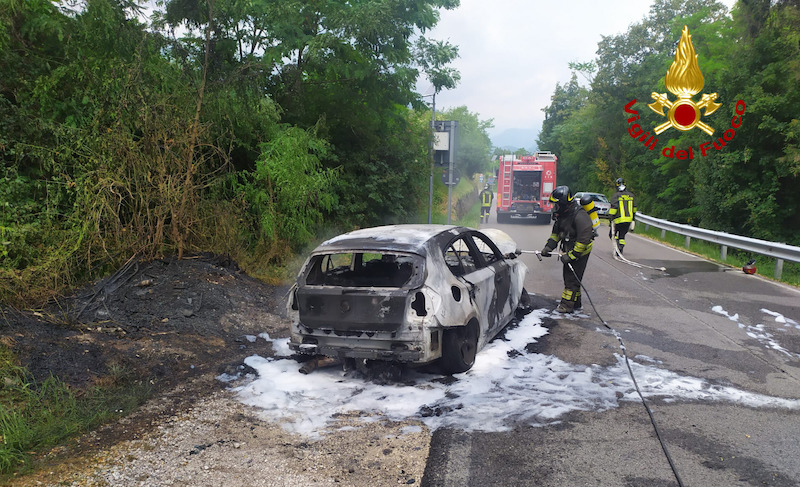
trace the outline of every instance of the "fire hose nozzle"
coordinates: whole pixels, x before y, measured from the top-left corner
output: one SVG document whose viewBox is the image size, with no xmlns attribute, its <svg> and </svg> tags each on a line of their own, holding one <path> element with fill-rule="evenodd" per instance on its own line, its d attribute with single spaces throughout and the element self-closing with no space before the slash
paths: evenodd
<svg viewBox="0 0 800 487">
<path fill-rule="evenodd" d="M 542 258 L 541 251 L 535 250 L 537 251 L 517 250 L 516 253 L 517 255 L 524 254 L 535 254 L 540 261 L 542 261 Z"/>
</svg>

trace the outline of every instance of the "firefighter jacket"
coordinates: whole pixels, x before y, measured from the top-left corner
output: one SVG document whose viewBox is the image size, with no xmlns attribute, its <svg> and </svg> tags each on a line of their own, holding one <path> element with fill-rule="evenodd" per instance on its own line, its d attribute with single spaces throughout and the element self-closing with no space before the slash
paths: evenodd
<svg viewBox="0 0 800 487">
<path fill-rule="evenodd" d="M 491 205 L 493 198 L 493 193 L 490 189 L 485 189 L 480 193 L 479 198 L 483 207 L 487 207 Z"/>
<path fill-rule="evenodd" d="M 621 191 L 617 191 L 610 200 L 611 206 L 608 214 L 615 224 L 632 222 L 637 211 L 634 195 L 630 191 L 625 190 Z"/>
<path fill-rule="evenodd" d="M 583 256 L 588 256 L 591 251 L 593 244 L 594 233 L 591 219 L 587 212 L 577 202 L 573 202 L 570 206 L 568 210 L 558 216 L 553 226 L 552 233 L 545 246 L 550 251 L 554 250 L 561 242 L 561 249 L 567 256 L 570 261 L 574 261 Z"/>
</svg>

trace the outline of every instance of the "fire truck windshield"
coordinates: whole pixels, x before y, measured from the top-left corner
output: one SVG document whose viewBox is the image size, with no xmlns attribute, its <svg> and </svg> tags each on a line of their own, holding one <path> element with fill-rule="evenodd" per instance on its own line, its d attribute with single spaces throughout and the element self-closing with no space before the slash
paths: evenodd
<svg viewBox="0 0 800 487">
<path fill-rule="evenodd" d="M 513 186 L 512 200 L 531 201 L 539 199 L 541 180 L 541 171 L 533 171 L 531 172 L 515 172 L 513 176 Z"/>
</svg>

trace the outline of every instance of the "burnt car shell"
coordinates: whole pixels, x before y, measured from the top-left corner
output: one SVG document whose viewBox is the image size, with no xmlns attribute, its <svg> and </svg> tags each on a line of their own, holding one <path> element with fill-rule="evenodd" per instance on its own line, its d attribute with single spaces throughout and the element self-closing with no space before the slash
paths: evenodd
<svg viewBox="0 0 800 487">
<path fill-rule="evenodd" d="M 527 269 L 508 248 L 514 244 L 506 234 L 502 250 L 487 236 L 473 229 L 441 225 L 394 225 L 351 232 L 324 242 L 312 252 L 299 274 L 287 306 L 293 323 L 289 347 L 299 355 L 322 355 L 338 358 L 375 359 L 414 364 L 425 364 L 442 357 L 443 341 L 453 342 L 452 336 L 445 337 L 446 330 L 456 328 L 473 330 L 476 352 L 512 319 L 522 293 L 522 283 Z M 480 261 L 471 272 L 454 267 L 452 260 L 459 246 Z"/>
</svg>

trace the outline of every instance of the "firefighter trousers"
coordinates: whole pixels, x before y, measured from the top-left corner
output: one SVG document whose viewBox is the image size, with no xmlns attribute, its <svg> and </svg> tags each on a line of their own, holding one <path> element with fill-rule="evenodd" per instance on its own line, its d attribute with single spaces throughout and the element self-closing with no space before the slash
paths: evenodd
<svg viewBox="0 0 800 487">
<path fill-rule="evenodd" d="M 563 264 L 563 269 L 564 289 L 562 293 L 561 306 L 571 311 L 577 308 L 581 307 L 581 284 L 588 261 L 589 255 L 584 255 L 569 264 Z"/>
<path fill-rule="evenodd" d="M 625 243 L 626 245 L 625 237 L 630 228 L 631 222 L 621 222 L 614 224 L 615 233 L 614 238 L 617 242 L 617 248 L 619 249 L 619 253 L 622 254 Z"/>
</svg>

